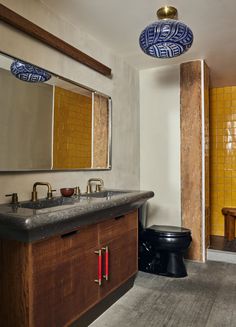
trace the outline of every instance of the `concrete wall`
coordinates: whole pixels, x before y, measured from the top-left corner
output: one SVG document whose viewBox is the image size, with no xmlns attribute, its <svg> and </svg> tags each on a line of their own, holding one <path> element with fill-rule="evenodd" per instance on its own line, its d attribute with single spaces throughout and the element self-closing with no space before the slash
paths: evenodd
<svg viewBox="0 0 236 327">
<path fill-rule="evenodd" d="M 50 48 L 1 22 L 0 27 L 1 42 L 0 50 L 4 52 L 25 60 L 79 83 L 88 86 L 111 96 L 113 104 L 112 125 L 112 171 L 95 172 L 72 172 L 4 173 L 0 173 L 0 202 L 6 202 L 4 194 L 17 191 L 20 200 L 25 200 L 30 198 L 33 182 L 38 181 L 48 181 L 58 190 L 62 187 L 67 187 L 79 185 L 84 192 L 88 178 L 97 176 L 104 179 L 106 187 L 135 189 L 139 188 L 139 168 L 140 164 L 139 149 L 139 78 L 138 73 L 120 58 L 107 49 L 95 39 L 84 31 L 76 29 L 73 25 L 54 14 L 38 0 L 3 0 L 1 3 L 52 33 L 112 68 L 113 78 L 109 79 Z M 39 196 L 43 196 L 46 190 L 42 190 Z"/>
<path fill-rule="evenodd" d="M 162 68 L 144 70 L 140 71 L 140 185 L 141 189 L 152 189 L 155 193 L 155 197 L 149 201 L 147 225 L 157 224 L 181 226 L 181 210 L 180 187 L 180 103 L 179 66 L 169 66 Z"/>
<path fill-rule="evenodd" d="M 17 169 L 50 169 L 51 165 L 52 139 L 52 128 L 53 86 L 43 83 L 29 83 L 23 82 L 16 78 L 7 70 L 0 68 L 0 158 L 0 169 L 13 171 Z M 9 121 L 11 128 L 9 132 Z"/>
</svg>

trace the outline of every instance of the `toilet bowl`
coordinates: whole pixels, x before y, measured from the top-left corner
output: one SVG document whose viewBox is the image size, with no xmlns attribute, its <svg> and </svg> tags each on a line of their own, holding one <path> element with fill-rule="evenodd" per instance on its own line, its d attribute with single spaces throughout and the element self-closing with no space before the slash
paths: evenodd
<svg viewBox="0 0 236 327">
<path fill-rule="evenodd" d="M 190 230 L 182 227 L 154 225 L 148 228 L 144 228 L 140 222 L 139 225 L 139 270 L 165 276 L 174 277 L 183 277 L 187 276 L 187 273 L 183 258 L 184 254 L 190 245 L 192 239 Z"/>
</svg>

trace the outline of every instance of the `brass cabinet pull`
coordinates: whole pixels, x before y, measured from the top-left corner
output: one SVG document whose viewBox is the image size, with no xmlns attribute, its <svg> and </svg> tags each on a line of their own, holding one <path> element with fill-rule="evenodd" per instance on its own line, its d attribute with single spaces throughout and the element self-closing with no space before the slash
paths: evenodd
<svg viewBox="0 0 236 327">
<path fill-rule="evenodd" d="M 99 286 L 103 285 L 102 284 L 102 251 L 100 248 L 100 250 L 93 252 L 98 255 L 98 279 L 94 280 L 97 284 L 98 283 Z"/>
<path fill-rule="evenodd" d="M 107 282 L 109 279 L 109 248 L 110 247 L 106 246 L 101 249 L 104 251 L 105 251 L 105 275 L 103 275 L 103 277 Z"/>
</svg>

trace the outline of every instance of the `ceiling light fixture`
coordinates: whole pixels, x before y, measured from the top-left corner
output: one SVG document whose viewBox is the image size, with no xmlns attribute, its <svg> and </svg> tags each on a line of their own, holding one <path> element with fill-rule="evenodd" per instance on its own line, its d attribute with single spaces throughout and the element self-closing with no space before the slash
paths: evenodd
<svg viewBox="0 0 236 327">
<path fill-rule="evenodd" d="M 11 73 L 17 78 L 23 81 L 34 83 L 40 82 L 44 82 L 48 81 L 51 77 L 51 75 L 46 71 L 40 68 L 30 64 L 18 60 L 14 60 L 10 67 Z"/>
<path fill-rule="evenodd" d="M 188 50 L 191 46 L 193 41 L 193 34 L 190 28 L 182 22 L 178 21 L 177 18 L 178 14 L 177 9 L 171 6 L 167 6 L 160 8 L 157 12 L 157 16 L 160 20 L 147 26 L 142 32 L 139 38 L 139 43 L 142 50 L 148 55 L 159 58 L 169 58 L 176 57 L 182 54 Z"/>
</svg>

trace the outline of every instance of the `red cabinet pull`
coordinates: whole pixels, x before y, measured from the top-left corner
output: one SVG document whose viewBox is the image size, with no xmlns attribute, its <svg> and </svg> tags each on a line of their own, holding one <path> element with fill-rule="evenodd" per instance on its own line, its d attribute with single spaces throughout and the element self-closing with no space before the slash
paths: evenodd
<svg viewBox="0 0 236 327">
<path fill-rule="evenodd" d="M 105 275 L 103 275 L 103 277 L 107 282 L 109 278 L 109 250 L 108 246 L 106 246 L 101 249 L 104 251 L 105 251 Z"/>
<path fill-rule="evenodd" d="M 103 285 L 102 284 L 102 250 L 97 250 L 99 251 L 95 251 L 95 254 L 99 255 L 98 256 L 98 279 L 94 280 L 97 284 L 98 283 L 99 286 Z"/>
</svg>

